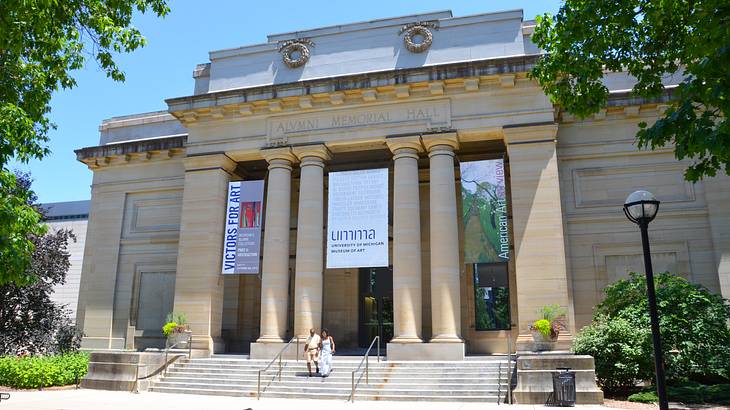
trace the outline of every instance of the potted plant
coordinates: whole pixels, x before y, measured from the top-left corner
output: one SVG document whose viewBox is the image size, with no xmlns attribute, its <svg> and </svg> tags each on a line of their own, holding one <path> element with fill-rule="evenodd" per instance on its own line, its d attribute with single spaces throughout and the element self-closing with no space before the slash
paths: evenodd
<svg viewBox="0 0 730 410">
<path fill-rule="evenodd" d="M 543 306 L 539 311 L 540 318 L 529 326 L 537 351 L 546 350 L 551 350 L 559 335 L 560 330 L 565 328 L 564 320 L 566 309 L 557 304 Z"/>
<path fill-rule="evenodd" d="M 190 337 L 190 329 L 184 314 L 172 312 L 167 315 L 166 323 L 162 329 L 163 334 L 167 339 L 167 346 L 185 347 Z"/>
</svg>

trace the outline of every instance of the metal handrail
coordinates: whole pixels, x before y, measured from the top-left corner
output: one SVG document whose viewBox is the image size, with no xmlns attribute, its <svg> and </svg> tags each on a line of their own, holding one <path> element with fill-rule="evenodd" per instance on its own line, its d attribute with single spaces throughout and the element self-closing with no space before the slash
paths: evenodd
<svg viewBox="0 0 730 410">
<path fill-rule="evenodd" d="M 296 341 L 296 347 L 297 353 L 295 354 L 297 363 L 299 360 L 299 336 L 295 336 L 288 342 L 282 348 L 279 352 L 267 365 L 264 369 L 259 369 L 257 377 L 257 400 L 260 399 L 261 393 L 261 374 L 266 371 L 278 360 L 278 368 L 277 375 L 274 376 L 275 379 L 278 376 L 279 381 L 281 381 L 282 365 L 282 356 L 283 354 L 295 339 Z"/>
<path fill-rule="evenodd" d="M 351 383 L 352 389 L 350 399 L 351 402 L 354 402 L 355 391 L 360 382 L 362 378 L 363 374 L 361 374 L 356 383 L 355 375 L 361 368 L 364 361 L 365 365 L 365 369 L 364 373 L 366 380 L 366 384 L 369 384 L 369 354 L 372 348 L 377 340 L 377 361 L 380 362 L 380 336 L 376 336 L 370 344 L 363 358 L 357 368 L 352 372 L 351 377 Z"/>
<path fill-rule="evenodd" d="M 139 366 L 146 367 L 149 365 L 137 363 L 135 371 L 135 380 L 132 392 L 135 393 L 139 393 L 138 386 L 139 380 L 144 380 L 155 376 L 161 373 L 165 377 L 167 369 L 172 362 L 176 361 L 179 356 L 174 357 L 172 361 L 168 360 L 169 350 L 173 349 L 179 344 L 186 341 L 179 341 L 168 347 L 168 343 L 166 339 L 165 358 L 163 365 L 155 371 L 143 377 L 139 378 Z M 192 332 L 190 331 L 183 332 L 188 335 L 187 343 L 188 345 L 188 359 L 191 359 L 192 355 Z M 78 388 L 78 382 L 76 387 Z"/>
</svg>

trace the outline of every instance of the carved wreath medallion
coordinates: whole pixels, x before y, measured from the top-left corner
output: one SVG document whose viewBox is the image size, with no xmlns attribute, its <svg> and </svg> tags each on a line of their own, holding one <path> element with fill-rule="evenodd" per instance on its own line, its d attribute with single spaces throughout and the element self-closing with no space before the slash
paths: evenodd
<svg viewBox="0 0 730 410">
<path fill-rule="evenodd" d="M 291 40 L 285 41 L 280 44 L 279 51 L 282 55 L 283 62 L 290 68 L 296 68 L 302 66 L 307 63 L 310 57 L 310 52 L 309 47 L 313 47 L 314 43 L 307 39 L 297 39 L 295 40 Z"/>
<path fill-rule="evenodd" d="M 399 34 L 404 34 L 405 32 L 404 41 L 405 47 L 410 51 L 414 53 L 420 53 L 426 51 L 431 46 L 433 39 L 433 35 L 430 29 L 438 30 L 438 25 L 433 22 L 419 22 L 409 24 L 402 27 Z M 420 41 L 416 40 L 420 37 Z"/>
</svg>

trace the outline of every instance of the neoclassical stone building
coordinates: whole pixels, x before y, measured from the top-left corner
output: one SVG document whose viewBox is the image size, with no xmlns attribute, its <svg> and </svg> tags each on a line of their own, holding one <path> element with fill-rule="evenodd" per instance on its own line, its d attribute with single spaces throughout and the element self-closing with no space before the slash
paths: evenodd
<svg viewBox="0 0 730 410">
<path fill-rule="evenodd" d="M 210 62 L 195 67 L 193 95 L 167 99 L 168 111 L 111 118 L 102 122 L 100 145 L 75 151 L 94 174 L 77 321 L 85 333 L 84 346 L 105 349 L 139 349 L 163 344 L 160 329 L 169 311 L 186 313 L 194 336 L 194 347 L 212 352 L 251 352 L 253 356 L 272 357 L 283 342 L 326 326 L 337 339 L 339 349 L 368 345 L 374 334 L 388 340 L 388 355 L 397 358 L 461 358 L 465 354 L 505 352 L 508 338 L 529 349 L 529 326 L 543 305 L 558 304 L 567 309 L 567 329 L 559 340 L 565 347 L 577 330 L 591 321 L 592 308 L 601 300 L 603 287 L 635 270 L 643 273 L 639 232 L 622 214 L 623 199 L 635 189 L 649 189 L 663 202 L 650 233 L 656 271 L 670 270 L 730 297 L 730 178 L 719 177 L 692 184 L 683 180 L 684 163 L 676 161 L 670 148 L 639 152 L 633 142 L 639 121 L 654 121 L 666 107 L 677 79 L 668 77 L 666 96 L 650 102 L 630 96 L 631 78 L 612 74 L 605 79 L 611 93 L 608 108 L 582 121 L 559 110 L 527 74 L 541 53 L 530 41 L 533 26 L 519 10 L 455 18 L 447 11 L 270 35 L 264 44 L 210 52 Z M 387 169 L 387 241 L 388 266 L 327 267 L 328 177 L 339 171 Z M 471 217 L 489 218 L 465 211 L 461 166 L 467 162 L 500 159 L 506 197 L 505 218 L 490 222 L 503 233 L 501 245 L 508 254 L 499 264 L 478 264 L 464 258 Z M 221 274 L 230 181 L 265 180 L 258 274 Z"/>
</svg>

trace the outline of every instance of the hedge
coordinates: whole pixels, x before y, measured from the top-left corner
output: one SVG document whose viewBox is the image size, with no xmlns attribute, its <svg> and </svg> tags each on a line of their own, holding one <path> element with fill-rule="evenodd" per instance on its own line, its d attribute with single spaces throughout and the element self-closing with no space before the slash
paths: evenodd
<svg viewBox="0 0 730 410">
<path fill-rule="evenodd" d="M 8 387 L 33 389 L 42 387 L 70 385 L 76 383 L 76 376 L 80 381 L 87 372 L 89 357 L 87 353 L 73 353 L 61 355 L 26 357 L 0 357 L 0 385 Z"/>
</svg>

